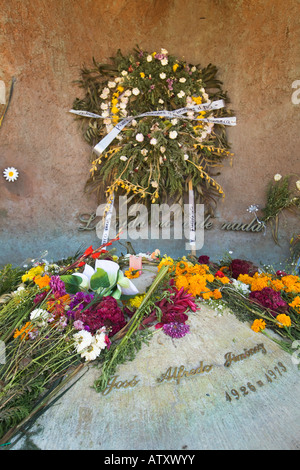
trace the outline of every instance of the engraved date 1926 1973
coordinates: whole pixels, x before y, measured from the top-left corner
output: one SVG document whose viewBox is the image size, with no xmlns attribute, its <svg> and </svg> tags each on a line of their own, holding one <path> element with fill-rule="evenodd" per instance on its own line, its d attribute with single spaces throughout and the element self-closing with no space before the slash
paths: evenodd
<svg viewBox="0 0 300 470">
<path fill-rule="evenodd" d="M 283 375 L 282 372 L 286 372 L 287 369 L 282 362 L 278 362 L 273 368 L 275 370 L 269 370 L 265 373 L 264 377 L 264 381 L 260 380 L 256 381 L 255 386 L 252 382 L 247 382 L 246 386 L 239 387 L 239 389 L 234 388 L 228 393 L 226 390 L 225 395 L 226 401 L 231 402 L 233 398 L 239 400 L 241 396 L 245 396 L 252 392 L 256 392 L 257 388 L 263 387 L 267 383 L 271 383 L 272 379 L 276 379 Z"/>
</svg>

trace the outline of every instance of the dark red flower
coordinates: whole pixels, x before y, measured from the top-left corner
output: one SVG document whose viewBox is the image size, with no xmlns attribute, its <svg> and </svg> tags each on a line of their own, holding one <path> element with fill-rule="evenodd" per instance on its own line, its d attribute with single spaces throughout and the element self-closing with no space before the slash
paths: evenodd
<svg viewBox="0 0 300 470">
<path fill-rule="evenodd" d="M 209 264 L 210 260 L 210 258 L 208 256 L 204 255 L 203 255 L 198 258 L 198 262 L 201 264 Z"/>
</svg>

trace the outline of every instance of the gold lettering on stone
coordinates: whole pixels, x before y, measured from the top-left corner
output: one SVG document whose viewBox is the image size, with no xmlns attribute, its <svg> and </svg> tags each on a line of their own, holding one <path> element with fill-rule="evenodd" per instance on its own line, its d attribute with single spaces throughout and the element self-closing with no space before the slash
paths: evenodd
<svg viewBox="0 0 300 470">
<path fill-rule="evenodd" d="M 187 378 L 196 375 L 210 372 L 213 366 L 211 365 L 203 365 L 203 361 L 201 361 L 199 366 L 195 369 L 191 369 L 190 371 L 186 370 L 184 366 L 182 365 L 179 367 L 173 367 L 175 368 L 169 367 L 157 380 L 157 382 L 161 383 L 164 381 L 169 381 L 173 380 L 178 384 L 180 384 L 181 379 L 185 377 Z"/>
<path fill-rule="evenodd" d="M 121 380 L 117 381 L 118 375 L 116 375 L 111 378 L 108 382 L 106 389 L 102 392 L 102 395 L 106 396 L 107 395 L 114 389 L 118 390 L 122 388 L 132 388 L 136 386 L 139 381 L 140 380 L 136 380 L 136 374 L 130 381 L 126 380 Z"/>
<path fill-rule="evenodd" d="M 241 361 L 242 360 L 246 359 L 251 356 L 259 352 L 261 350 L 264 355 L 267 352 L 265 348 L 263 343 L 259 344 L 257 344 L 254 348 L 246 349 L 244 347 L 244 353 L 243 353 L 236 355 L 231 352 L 226 353 L 224 357 L 225 361 L 224 366 L 226 367 L 230 367 L 232 363 Z"/>
</svg>

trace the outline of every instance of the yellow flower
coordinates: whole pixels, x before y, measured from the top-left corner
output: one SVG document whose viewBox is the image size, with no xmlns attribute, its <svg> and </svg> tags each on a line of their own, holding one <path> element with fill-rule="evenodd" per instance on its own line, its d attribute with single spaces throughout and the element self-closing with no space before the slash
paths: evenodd
<svg viewBox="0 0 300 470">
<path fill-rule="evenodd" d="M 145 73 L 143 72 L 140 73 L 141 78 L 145 78 Z"/>
<path fill-rule="evenodd" d="M 114 105 L 111 109 L 111 111 L 113 114 L 117 114 L 119 111 L 119 109 L 115 106 Z"/>
<path fill-rule="evenodd" d="M 197 104 L 201 104 L 202 102 L 202 97 L 200 96 L 196 97 L 192 97 L 192 100 Z"/>
<path fill-rule="evenodd" d="M 259 332 L 265 329 L 266 325 L 265 321 L 264 321 L 261 319 L 255 319 L 251 327 L 252 330 L 256 332 Z"/>
<path fill-rule="evenodd" d="M 179 66 L 178 62 L 177 64 L 176 62 L 173 66 L 173 71 L 176 72 L 176 71 Z"/>
<path fill-rule="evenodd" d="M 124 90 L 124 87 L 120 86 L 118 86 L 117 89 L 121 94 Z"/>
<path fill-rule="evenodd" d="M 22 282 L 30 281 L 34 279 L 33 278 L 43 273 L 44 271 L 44 267 L 42 266 L 37 266 L 32 268 L 22 276 Z"/>
<path fill-rule="evenodd" d="M 169 271 L 170 272 L 174 270 L 175 268 L 174 264 L 174 260 L 170 257 L 168 257 L 165 255 L 161 261 L 158 266 L 158 271 L 160 271 L 161 267 L 167 265 L 169 265 L 170 266 Z"/>
<path fill-rule="evenodd" d="M 133 307 L 138 308 L 141 304 L 145 296 L 145 294 L 141 295 L 138 295 L 133 298 L 129 300 L 130 305 Z"/>
<path fill-rule="evenodd" d="M 124 275 L 128 278 L 130 279 L 139 277 L 140 275 L 140 271 L 138 270 L 132 269 L 134 268 L 129 268 L 129 270 L 125 271 Z"/>
<path fill-rule="evenodd" d="M 291 320 L 289 316 L 285 314 L 279 314 L 278 316 L 277 314 L 276 320 L 279 322 L 278 325 L 281 328 L 286 327 L 290 327 L 291 325 Z"/>
</svg>

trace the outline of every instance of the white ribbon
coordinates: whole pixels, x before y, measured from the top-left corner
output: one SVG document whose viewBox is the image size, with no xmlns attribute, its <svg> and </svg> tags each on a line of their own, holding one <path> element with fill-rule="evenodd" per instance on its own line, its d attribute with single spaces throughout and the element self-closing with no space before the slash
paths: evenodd
<svg viewBox="0 0 300 470">
<path fill-rule="evenodd" d="M 102 237 L 102 245 L 106 244 L 108 242 L 108 238 L 110 227 L 111 219 L 113 211 L 114 203 L 114 196 L 113 194 L 111 201 L 110 206 L 105 218 L 104 229 Z"/>
<path fill-rule="evenodd" d="M 170 111 L 163 110 L 146 112 L 136 116 L 131 116 L 122 120 L 94 147 L 93 151 L 99 156 L 117 136 L 132 120 L 149 116 L 160 116 L 172 119 L 177 118 L 193 120 L 197 120 L 197 118 L 187 116 L 187 112 L 193 112 L 208 111 L 225 107 L 225 103 L 224 100 L 219 100 L 210 102 L 188 107 L 180 108 L 176 110 Z M 236 117 L 226 117 L 224 118 L 204 118 L 199 121 L 204 122 L 211 122 L 217 124 L 232 126 L 236 126 Z M 69 112 L 85 117 L 105 119 L 100 115 L 86 111 L 77 110 L 71 109 Z"/>
</svg>

